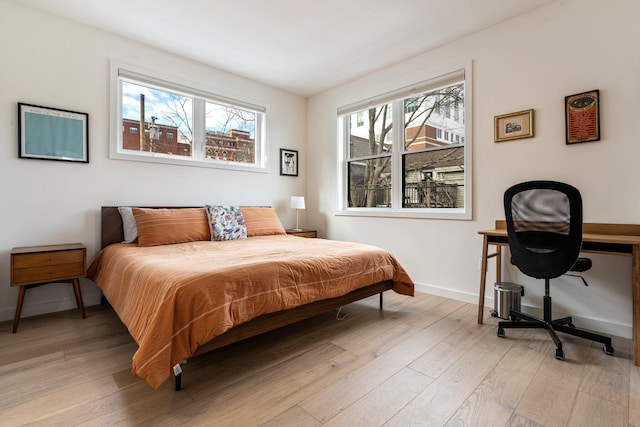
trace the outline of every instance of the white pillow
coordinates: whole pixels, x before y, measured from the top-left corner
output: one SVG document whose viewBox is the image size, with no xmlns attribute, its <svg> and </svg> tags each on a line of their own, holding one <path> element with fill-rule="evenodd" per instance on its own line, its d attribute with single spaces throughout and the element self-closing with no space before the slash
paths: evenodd
<svg viewBox="0 0 640 427">
<path fill-rule="evenodd" d="M 118 210 L 121 216 L 122 220 L 124 235 L 124 241 L 121 243 L 133 243 L 138 237 L 138 232 L 136 222 L 132 211 L 132 207 L 118 207 Z"/>
</svg>

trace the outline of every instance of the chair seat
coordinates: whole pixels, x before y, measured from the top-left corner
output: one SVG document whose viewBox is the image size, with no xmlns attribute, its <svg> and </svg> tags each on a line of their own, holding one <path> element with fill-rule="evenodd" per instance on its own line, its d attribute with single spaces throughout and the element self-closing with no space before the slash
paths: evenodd
<svg viewBox="0 0 640 427">
<path fill-rule="evenodd" d="M 577 272 L 584 272 L 590 270 L 592 267 L 592 260 L 589 258 L 581 257 L 576 260 L 576 261 L 572 267 L 571 267 L 570 271 Z M 516 265 L 515 261 L 511 257 L 511 264 Z"/>
<path fill-rule="evenodd" d="M 571 267 L 570 271 L 579 272 L 584 272 L 590 270 L 592 267 L 592 260 L 589 258 L 585 258 L 581 257 L 576 260 L 576 261 L 572 267 Z"/>
</svg>

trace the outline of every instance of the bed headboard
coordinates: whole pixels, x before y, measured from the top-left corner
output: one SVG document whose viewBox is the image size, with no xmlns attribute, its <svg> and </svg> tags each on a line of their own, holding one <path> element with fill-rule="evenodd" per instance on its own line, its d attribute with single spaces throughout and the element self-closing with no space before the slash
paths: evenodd
<svg viewBox="0 0 640 427">
<path fill-rule="evenodd" d="M 102 249 L 111 244 L 123 242 L 124 238 L 124 231 L 121 217 L 117 206 L 103 206 L 101 209 L 101 249 Z M 138 207 L 151 208 L 169 208 L 173 209 L 182 208 L 192 208 L 195 206 L 140 206 Z"/>
<path fill-rule="evenodd" d="M 124 240 L 124 234 L 122 220 L 117 207 L 111 206 L 103 206 L 101 209 L 101 249 L 102 249 L 111 244 L 121 242 Z"/>
</svg>

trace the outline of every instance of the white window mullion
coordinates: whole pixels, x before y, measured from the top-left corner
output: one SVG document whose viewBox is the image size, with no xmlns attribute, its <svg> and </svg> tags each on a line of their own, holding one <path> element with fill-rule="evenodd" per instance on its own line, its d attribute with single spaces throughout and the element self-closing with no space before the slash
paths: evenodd
<svg viewBox="0 0 640 427">
<path fill-rule="evenodd" d="M 393 102 L 392 106 L 393 112 L 393 126 L 392 135 L 393 139 L 392 152 L 392 209 L 402 209 L 402 157 L 404 141 L 404 104 L 403 100 L 398 100 Z"/>
<path fill-rule="evenodd" d="M 204 160 L 205 158 L 206 132 L 205 117 L 205 101 L 200 98 L 194 98 L 193 125 L 193 158 L 196 160 Z"/>
<path fill-rule="evenodd" d="M 265 114 L 257 112 L 255 117 L 256 119 L 254 134 L 254 141 L 262 141 L 265 136 L 266 132 L 265 131 L 266 127 L 265 118 Z M 254 147 L 255 152 L 254 154 L 256 163 L 262 165 L 266 165 L 267 159 L 266 154 L 262 148 L 262 144 L 255 144 Z"/>
</svg>

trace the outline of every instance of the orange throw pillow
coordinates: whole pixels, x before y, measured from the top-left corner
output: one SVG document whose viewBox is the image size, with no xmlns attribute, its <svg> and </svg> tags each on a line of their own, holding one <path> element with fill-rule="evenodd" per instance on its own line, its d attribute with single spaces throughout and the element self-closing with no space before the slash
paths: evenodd
<svg viewBox="0 0 640 427">
<path fill-rule="evenodd" d="M 287 234 L 279 219 L 274 209 L 270 207 L 241 207 L 241 209 L 247 232 L 247 237 L 258 236 Z"/>
<path fill-rule="evenodd" d="M 155 209 L 141 208 L 132 208 L 138 230 L 138 242 L 139 246 L 150 246 L 197 241 L 211 240 L 211 238 L 206 209 L 202 208 Z"/>
</svg>

